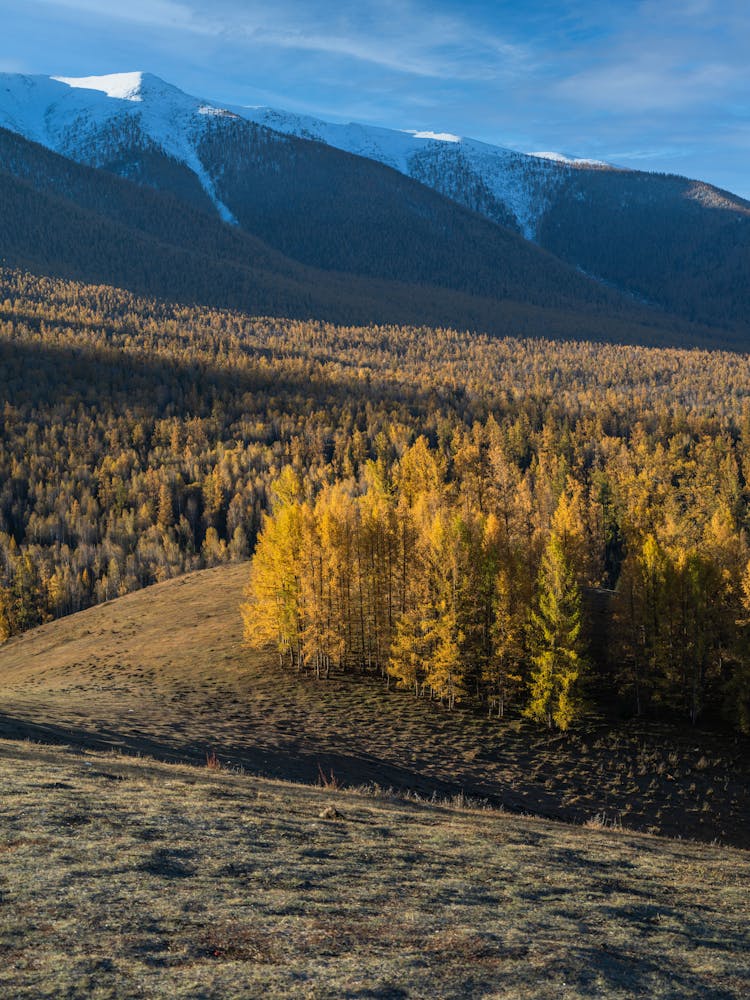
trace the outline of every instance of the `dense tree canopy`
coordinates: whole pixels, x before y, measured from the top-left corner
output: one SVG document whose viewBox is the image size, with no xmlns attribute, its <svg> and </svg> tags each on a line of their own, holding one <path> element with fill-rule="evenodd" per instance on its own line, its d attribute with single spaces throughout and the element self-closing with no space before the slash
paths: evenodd
<svg viewBox="0 0 750 1000">
<path fill-rule="evenodd" d="M 722 716 L 747 729 L 750 717 L 748 621 L 748 463 L 750 459 L 750 359 L 743 355 L 474 336 L 446 330 L 387 327 L 347 328 L 161 304 L 114 291 L 5 271 L 0 273 L 0 360 L 4 390 L 0 447 L 0 634 L 7 635 L 192 568 L 248 557 L 254 550 L 251 632 L 276 644 L 285 663 L 324 674 L 334 669 L 377 671 L 395 683 L 453 704 L 481 699 L 497 713 L 528 707 L 544 647 L 533 617 L 550 621 L 553 552 L 564 555 L 569 645 L 583 666 L 569 686 L 575 716 L 584 697 L 594 704 L 697 721 Z"/>
</svg>

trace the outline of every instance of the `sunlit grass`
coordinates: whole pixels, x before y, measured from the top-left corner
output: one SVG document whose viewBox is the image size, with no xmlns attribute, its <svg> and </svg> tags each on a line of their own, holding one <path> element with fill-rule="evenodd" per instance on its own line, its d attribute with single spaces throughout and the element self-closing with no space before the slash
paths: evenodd
<svg viewBox="0 0 750 1000">
<path fill-rule="evenodd" d="M 515 997 L 743 997 L 750 989 L 748 887 L 750 856 L 742 852 L 617 832 L 594 830 L 486 811 L 474 811 L 272 781 L 206 768 L 166 765 L 109 754 L 79 754 L 35 745 L 0 742 L 2 895 L 0 992 L 8 997 Z"/>
</svg>

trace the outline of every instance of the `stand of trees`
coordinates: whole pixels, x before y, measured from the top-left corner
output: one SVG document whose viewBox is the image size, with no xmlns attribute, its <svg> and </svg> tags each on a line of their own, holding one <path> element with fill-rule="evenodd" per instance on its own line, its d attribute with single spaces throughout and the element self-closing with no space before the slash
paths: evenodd
<svg viewBox="0 0 750 1000">
<path fill-rule="evenodd" d="M 453 441 L 451 464 L 421 436 L 392 464 L 366 459 L 358 477 L 349 477 L 306 492 L 301 475 L 288 465 L 272 488 L 272 505 L 257 542 L 243 613 L 246 640 L 253 646 L 275 645 L 283 667 L 328 676 L 332 670 L 375 672 L 418 695 L 436 697 L 450 708 L 463 699 L 481 703 L 501 715 L 510 707 L 552 728 L 566 729 L 581 715 L 589 697 L 624 699 L 634 713 L 665 711 L 697 722 L 707 707 L 717 710 L 747 730 L 750 692 L 745 618 L 750 608 L 750 572 L 746 542 L 725 508 L 714 513 L 693 547 L 684 538 L 660 541 L 633 521 L 613 522 L 610 491 L 599 479 L 587 486 L 563 466 L 557 468 L 561 489 L 556 493 L 537 462 L 523 474 L 509 457 L 506 437 L 494 418 Z M 615 592 L 606 593 L 610 612 L 607 636 L 595 636 L 586 598 L 601 590 L 616 554 L 626 551 Z M 612 640 L 612 658 L 603 680 L 601 663 L 595 670 L 587 648 L 591 638 Z"/>
<path fill-rule="evenodd" d="M 0 635 L 5 636 L 184 571 L 255 554 L 249 627 L 257 642 L 271 638 L 292 669 L 369 671 L 449 704 L 481 700 L 491 712 L 527 711 L 544 725 L 567 726 L 585 703 L 699 721 L 721 718 L 750 731 L 750 582 L 748 541 L 750 450 L 750 359 L 746 355 L 476 336 L 453 331 L 384 326 L 348 328 L 164 304 L 117 291 L 0 269 L 0 370 L 4 393 L 0 415 Z"/>
</svg>

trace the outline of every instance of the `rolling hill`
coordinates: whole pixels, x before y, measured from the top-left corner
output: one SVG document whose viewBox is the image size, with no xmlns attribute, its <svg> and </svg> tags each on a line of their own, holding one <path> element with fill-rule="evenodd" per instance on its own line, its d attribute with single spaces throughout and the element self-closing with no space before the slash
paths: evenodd
<svg viewBox="0 0 750 1000">
<path fill-rule="evenodd" d="M 278 778 L 314 783 L 322 771 L 349 785 L 373 784 L 444 796 L 464 792 L 516 812 L 529 812 L 581 823 L 602 815 L 629 828 L 749 846 L 744 818 L 750 805 L 747 740 L 701 733 L 700 748 L 691 733 L 637 723 L 597 727 L 556 736 L 516 720 L 502 722 L 466 711 L 450 712 L 406 692 L 388 692 L 378 679 L 343 675 L 324 683 L 278 669 L 274 656 L 243 649 L 238 608 L 249 571 L 245 563 L 192 573 L 34 629 L 0 646 L 0 735 L 152 755 L 163 760 L 201 763 L 214 751 L 225 764 Z"/>
</svg>

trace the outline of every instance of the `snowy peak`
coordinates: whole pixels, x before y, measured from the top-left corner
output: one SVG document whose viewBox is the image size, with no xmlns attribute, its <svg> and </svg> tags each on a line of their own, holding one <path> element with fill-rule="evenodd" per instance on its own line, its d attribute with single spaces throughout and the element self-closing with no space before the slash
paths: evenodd
<svg viewBox="0 0 750 1000">
<path fill-rule="evenodd" d="M 76 77 L 27 77 L 0 74 L 0 124 L 87 165 L 102 166 L 114 162 L 121 147 L 139 141 L 159 150 L 194 173 L 224 220 L 233 221 L 232 211 L 215 195 L 222 164 L 205 165 L 200 152 L 202 137 L 213 129 L 235 125 L 243 120 L 297 138 L 318 141 L 348 153 L 380 162 L 533 239 L 551 191 L 568 166 L 541 161 L 512 151 L 440 131 L 394 130 L 351 123 L 337 124 L 269 108 L 227 107 L 190 96 L 151 73 L 131 72 L 98 76 Z M 252 143 L 254 133 L 248 131 L 246 141 Z"/>
<path fill-rule="evenodd" d="M 147 102 L 153 104 L 165 101 L 168 105 L 195 106 L 196 100 L 154 74 L 139 71 L 98 76 L 80 77 L 65 77 L 59 76 L 50 78 L 65 85 L 73 90 L 98 92 L 111 99 L 138 103 Z"/>
<path fill-rule="evenodd" d="M 203 166 L 197 148 L 205 119 L 200 116 L 215 111 L 211 106 L 188 95 L 155 75 L 141 71 L 75 78 L 0 74 L 0 124 L 85 165 L 100 167 L 121 161 L 119 172 L 126 176 L 137 176 L 139 151 L 156 151 L 185 167 L 194 175 L 224 221 L 235 222 L 233 214 L 216 194 L 214 180 Z"/>
<path fill-rule="evenodd" d="M 112 98 L 134 101 L 143 101 L 144 79 L 150 75 L 139 72 L 133 72 L 98 76 L 93 76 L 77 78 L 56 76 L 51 78 L 74 89 L 92 90 L 101 92 Z M 157 78 L 153 76 L 153 79 L 161 83 Z"/>
</svg>

